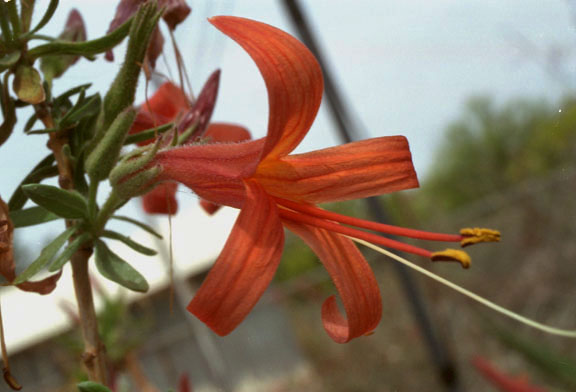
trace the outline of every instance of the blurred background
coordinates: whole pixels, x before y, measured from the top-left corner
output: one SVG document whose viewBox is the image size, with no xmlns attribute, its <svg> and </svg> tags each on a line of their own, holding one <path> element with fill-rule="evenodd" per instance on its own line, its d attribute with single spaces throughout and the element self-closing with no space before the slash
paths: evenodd
<svg viewBox="0 0 576 392">
<path fill-rule="evenodd" d="M 265 136 L 267 121 L 266 89 L 250 57 L 208 23 L 206 17 L 223 14 L 247 17 L 266 22 L 302 38 L 302 24 L 295 23 L 288 5 L 299 4 L 342 104 L 335 112 L 326 96 L 315 124 L 297 153 L 342 143 L 334 112 L 346 116 L 345 128 L 354 139 L 399 134 L 407 136 L 422 188 L 384 196 L 367 206 L 362 200 L 324 207 L 375 221 L 374 209 L 384 212 L 389 223 L 428 230 L 454 232 L 462 227 L 483 226 L 501 229 L 503 242 L 472 249 L 473 267 L 467 271 L 453 265 L 431 265 L 412 256 L 410 260 L 521 314 L 558 327 L 573 328 L 576 324 L 576 199 L 576 3 L 567 0 L 455 1 L 384 0 L 380 1 L 309 0 L 300 2 L 252 0 L 202 1 L 188 0 L 193 14 L 174 32 L 196 93 L 214 68 L 223 71 L 214 120 L 239 123 L 249 128 L 255 137 Z M 530 389 L 502 389 L 505 381 L 532 385 L 535 391 L 576 391 L 576 341 L 542 334 L 494 313 L 429 279 L 397 270 L 392 261 L 369 251 L 364 252 L 378 277 L 384 305 L 384 318 L 374 334 L 339 346 L 324 333 L 320 318 L 321 303 L 336 290 L 315 255 L 297 238 L 289 237 L 276 281 L 248 319 L 228 337 L 219 338 L 184 310 L 225 240 L 237 213 L 227 208 L 208 218 L 198 207 L 196 197 L 182 186 L 179 195 L 180 211 L 174 218 L 143 216 L 138 199 L 126 206 L 122 214 L 141 217 L 172 239 L 175 281 L 169 281 L 169 242 L 159 242 L 127 226 L 119 226 L 126 234 L 160 248 L 159 258 L 145 258 L 122 249 L 117 250 L 150 280 L 153 290 L 147 295 L 132 295 L 103 280 L 96 284 L 104 334 L 120 391 L 166 391 L 188 381 L 195 391 L 521 391 Z M 74 391 L 73 384 L 84 377 L 78 361 L 81 349 L 70 282 L 64 277 L 54 295 L 45 298 L 4 288 L 0 290 L 12 371 L 27 391 Z M 38 160 L 45 156 L 45 137 L 16 134 L 0 150 L 0 193 L 6 200 Z M 105 34 L 118 2 L 111 0 L 63 0 L 46 33 L 58 35 L 70 9 L 77 8 L 86 21 L 89 39 Z M 119 66 L 123 48 L 119 47 L 115 63 L 82 60 L 54 85 L 57 93 L 92 80 L 91 92 L 106 92 Z M 17 232 L 18 268 L 23 269 L 54 236 L 50 224 Z M 159 72 L 175 75 L 174 56 L 168 44 L 164 61 L 159 61 Z M 138 90 L 138 102 L 144 101 L 144 89 Z M 38 11 L 49 2 L 37 0 Z"/>
</svg>

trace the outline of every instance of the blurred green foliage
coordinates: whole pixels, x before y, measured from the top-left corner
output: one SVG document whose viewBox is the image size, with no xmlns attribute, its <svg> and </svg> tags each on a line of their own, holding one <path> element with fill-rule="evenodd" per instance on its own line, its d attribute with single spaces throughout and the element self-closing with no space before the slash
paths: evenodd
<svg viewBox="0 0 576 392">
<path fill-rule="evenodd" d="M 422 189 L 418 194 L 418 209 L 424 213 L 432 210 L 444 212 L 458 208 L 494 192 L 501 191 L 530 178 L 542 176 L 556 169 L 572 166 L 576 163 L 576 98 L 570 97 L 557 104 L 552 104 L 540 99 L 519 99 L 503 105 L 497 105 L 490 98 L 483 97 L 470 100 L 463 115 L 457 120 L 448 126 L 445 141 L 437 153 L 437 158 L 428 178 L 424 180 Z"/>
</svg>

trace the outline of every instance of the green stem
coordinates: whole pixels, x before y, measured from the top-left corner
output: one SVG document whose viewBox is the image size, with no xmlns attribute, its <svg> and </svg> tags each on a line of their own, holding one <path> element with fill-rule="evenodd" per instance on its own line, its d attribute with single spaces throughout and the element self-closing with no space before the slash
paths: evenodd
<svg viewBox="0 0 576 392">
<path fill-rule="evenodd" d="M 97 216 L 98 211 L 97 198 L 97 194 L 99 183 L 97 180 L 90 178 L 89 190 L 88 197 L 88 210 L 89 218 L 92 223 L 95 223 Z"/>
<path fill-rule="evenodd" d="M 98 214 L 94 227 L 95 231 L 93 232 L 98 235 L 105 227 L 107 222 L 111 217 L 122 202 L 122 201 L 113 190 L 104 204 Z"/>
</svg>

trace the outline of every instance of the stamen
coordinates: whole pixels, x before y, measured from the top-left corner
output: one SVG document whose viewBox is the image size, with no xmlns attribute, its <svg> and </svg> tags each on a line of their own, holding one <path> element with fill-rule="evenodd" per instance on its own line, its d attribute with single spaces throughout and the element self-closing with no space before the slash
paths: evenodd
<svg viewBox="0 0 576 392">
<path fill-rule="evenodd" d="M 507 309 L 488 300 L 429 271 L 412 263 L 405 259 L 385 249 L 379 247 L 369 242 L 357 238 L 349 237 L 352 240 L 385 255 L 410 268 L 417 271 L 438 282 L 482 304 L 487 307 L 508 317 L 516 320 L 524 324 L 547 333 L 554 335 L 572 338 L 576 338 L 576 330 L 570 330 L 557 328 L 540 323 Z"/>
<path fill-rule="evenodd" d="M 469 255 L 465 252 L 460 250 L 450 249 L 445 250 L 432 253 L 430 260 L 434 261 L 450 261 L 459 262 L 463 268 L 468 269 L 471 263 L 471 259 Z"/>
<path fill-rule="evenodd" d="M 490 229 L 482 228 L 465 228 L 460 231 L 461 236 L 462 234 L 461 246 L 464 247 L 483 242 L 499 242 L 501 237 L 500 231 Z"/>
<path fill-rule="evenodd" d="M 344 226 L 332 221 L 325 220 L 312 216 L 303 214 L 282 208 L 279 208 L 280 217 L 297 223 L 302 223 L 353 237 L 358 238 L 390 248 L 428 258 L 431 258 L 433 252 L 411 245 L 407 244 L 371 233 L 364 232 L 360 230 Z"/>
<path fill-rule="evenodd" d="M 437 233 L 395 226 L 391 225 L 368 221 L 357 218 L 347 216 L 324 210 L 314 206 L 279 198 L 275 198 L 278 203 L 291 209 L 305 214 L 315 216 L 319 218 L 332 220 L 340 223 L 378 232 L 394 235 L 417 239 L 447 242 L 459 242 L 463 240 L 462 235 L 456 234 L 451 234 Z"/>
</svg>

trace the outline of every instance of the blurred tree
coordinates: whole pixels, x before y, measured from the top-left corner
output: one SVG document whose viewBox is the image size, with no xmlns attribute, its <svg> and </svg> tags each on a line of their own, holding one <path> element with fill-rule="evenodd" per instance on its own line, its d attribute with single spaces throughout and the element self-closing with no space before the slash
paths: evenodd
<svg viewBox="0 0 576 392">
<path fill-rule="evenodd" d="M 558 105 L 551 105 L 543 100 L 515 100 L 499 108 L 488 97 L 470 99 L 463 116 L 448 127 L 446 140 L 439 150 L 436 162 L 429 176 L 423 183 L 422 191 L 418 195 L 418 208 L 429 212 L 433 211 L 444 212 L 457 208 L 494 192 L 505 189 L 526 179 L 544 175 L 552 170 L 565 166 L 572 166 L 576 161 L 576 100 L 569 97 Z"/>
</svg>

